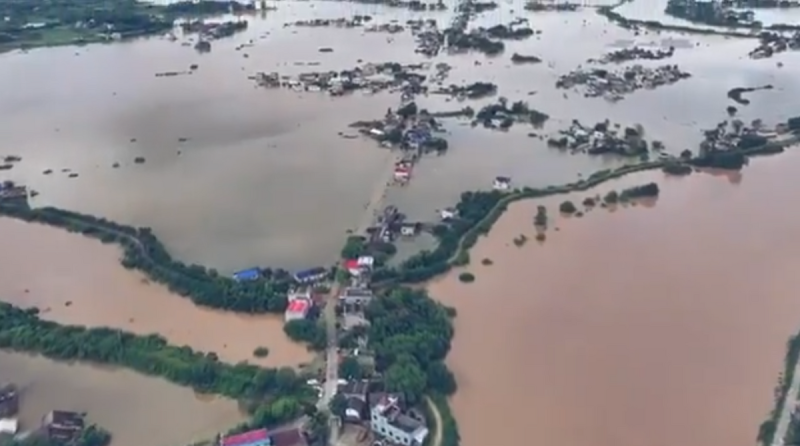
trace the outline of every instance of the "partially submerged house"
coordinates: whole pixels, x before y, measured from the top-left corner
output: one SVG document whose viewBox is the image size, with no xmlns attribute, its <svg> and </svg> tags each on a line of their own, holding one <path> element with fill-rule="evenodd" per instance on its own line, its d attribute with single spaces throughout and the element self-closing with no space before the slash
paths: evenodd
<svg viewBox="0 0 800 446">
<path fill-rule="evenodd" d="M 358 423 L 367 419 L 368 413 L 368 402 L 369 380 L 360 380 L 358 381 L 351 381 L 346 384 L 339 387 L 338 392 L 345 397 L 347 404 L 343 418 L 343 422 Z"/>
<path fill-rule="evenodd" d="M 19 394 L 17 386 L 13 384 L 6 384 L 4 385 L 0 385 L 0 419 L 12 417 L 16 415 L 19 409 Z"/>
<path fill-rule="evenodd" d="M 83 430 L 85 426 L 84 415 L 76 412 L 67 411 L 53 410 L 43 418 L 42 426 L 49 439 L 62 443 L 66 443 L 77 437 Z"/>
<path fill-rule="evenodd" d="M 510 189 L 511 185 L 511 177 L 499 176 L 494 179 L 493 185 L 493 189 L 505 191 Z"/>
<path fill-rule="evenodd" d="M 240 282 L 247 281 L 251 281 L 256 280 L 260 278 L 262 274 L 260 268 L 255 267 L 235 272 L 232 276 L 233 279 Z"/>
<path fill-rule="evenodd" d="M 311 284 L 320 281 L 324 279 L 328 276 L 328 270 L 323 267 L 316 267 L 305 270 L 299 271 L 293 275 L 294 280 L 300 284 Z"/>
<path fill-rule="evenodd" d="M 374 297 L 372 290 L 366 287 L 348 287 L 340 294 L 339 298 L 341 302 L 347 305 L 367 305 Z"/>
</svg>

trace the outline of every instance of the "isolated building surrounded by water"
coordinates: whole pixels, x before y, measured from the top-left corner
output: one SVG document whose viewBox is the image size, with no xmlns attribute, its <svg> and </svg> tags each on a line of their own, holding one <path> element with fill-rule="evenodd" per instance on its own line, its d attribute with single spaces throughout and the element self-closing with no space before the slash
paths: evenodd
<svg viewBox="0 0 800 446">
<path fill-rule="evenodd" d="M 68 411 L 53 410 L 44 417 L 42 424 L 47 436 L 52 440 L 65 443 L 70 441 L 77 437 L 83 430 L 85 426 L 84 416 L 80 413 Z"/>
</svg>

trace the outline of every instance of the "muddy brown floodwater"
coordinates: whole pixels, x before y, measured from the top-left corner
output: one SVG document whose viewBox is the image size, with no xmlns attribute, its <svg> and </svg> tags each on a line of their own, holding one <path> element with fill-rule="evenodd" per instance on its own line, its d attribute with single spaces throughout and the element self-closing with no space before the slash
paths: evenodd
<svg viewBox="0 0 800 446">
<path fill-rule="evenodd" d="M 176 446 L 210 438 L 217 433 L 226 430 L 245 419 L 234 401 L 222 398 L 198 396 L 190 389 L 173 385 L 162 379 L 144 376 L 122 369 L 99 368 L 82 364 L 67 364 L 17 353 L 0 352 L 0 377 L 18 384 L 22 390 L 20 421 L 22 430 L 36 429 L 39 425 L 42 416 L 54 409 L 87 412 L 89 421 L 113 432 L 113 446 Z"/>
<path fill-rule="evenodd" d="M 463 446 L 497 445 L 518 443 L 572 446 L 711 445 L 754 446 L 758 426 L 773 407 L 773 386 L 782 369 L 787 338 L 800 328 L 800 274 L 800 253 L 795 246 L 800 237 L 800 218 L 791 181 L 800 173 L 800 152 L 754 161 L 741 178 L 698 174 L 682 179 L 665 179 L 660 172 L 642 174 L 605 185 L 597 191 L 655 180 L 661 183 L 661 196 L 652 209 L 639 206 L 609 211 L 598 209 L 581 218 L 556 218 L 559 196 L 547 202 L 556 230 L 551 229 L 543 246 L 533 241 L 532 219 L 538 202 L 528 201 L 512 205 L 486 238 L 481 239 L 471 254 L 476 282 L 460 284 L 457 271 L 430 286 L 431 296 L 457 308 L 456 335 L 448 360 L 460 385 L 451 403 L 460 426 Z M 511 240 L 524 233 L 531 241 L 519 248 Z M 494 260 L 491 266 L 479 265 L 484 257 Z M 587 195 L 572 196 L 574 202 Z"/>
<path fill-rule="evenodd" d="M 104 245 L 95 240 L 55 228 L 0 217 L 0 265 L 0 299 L 22 307 L 36 306 L 42 310 L 42 317 L 64 324 L 113 327 L 140 334 L 159 333 L 172 344 L 188 345 L 197 350 L 217 353 L 222 360 L 229 362 L 247 361 L 264 366 L 297 366 L 312 359 L 304 346 L 291 342 L 283 332 L 283 319 L 277 315 L 244 316 L 226 312 L 208 310 L 194 305 L 189 299 L 171 293 L 162 285 L 150 282 L 141 274 L 127 270 L 119 264 L 120 250 L 114 245 Z M 252 351 L 260 345 L 269 348 L 270 354 L 264 359 L 255 358 Z"/>
</svg>

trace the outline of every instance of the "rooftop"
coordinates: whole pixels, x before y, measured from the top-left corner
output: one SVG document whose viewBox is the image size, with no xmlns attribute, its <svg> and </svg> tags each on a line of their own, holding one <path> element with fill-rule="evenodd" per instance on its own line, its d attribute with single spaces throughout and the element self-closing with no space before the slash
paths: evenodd
<svg viewBox="0 0 800 446">
<path fill-rule="evenodd" d="M 323 267 L 316 267 L 308 269 L 299 271 L 295 274 L 295 278 L 300 279 L 306 279 L 314 277 L 320 275 L 326 274 L 327 270 Z"/>
<path fill-rule="evenodd" d="M 82 414 L 76 412 L 55 410 L 49 413 L 45 418 L 46 424 L 55 427 L 81 429 L 84 427 L 84 418 Z"/>
<path fill-rule="evenodd" d="M 273 446 L 301 446 L 306 444 L 305 439 L 299 429 L 291 429 L 287 430 L 283 430 L 272 435 L 272 440 Z"/>
<path fill-rule="evenodd" d="M 340 386 L 339 390 L 342 394 L 347 395 L 360 395 L 366 397 L 369 387 L 369 382 L 365 380 L 359 381 L 351 381 L 344 385 Z"/>
<path fill-rule="evenodd" d="M 226 437 L 225 436 L 221 442 L 222 446 L 241 446 L 268 439 L 268 431 L 265 429 L 258 429 Z"/>
<path fill-rule="evenodd" d="M 301 312 L 305 311 L 309 308 L 311 304 L 308 300 L 304 299 L 296 299 L 288 303 L 287 309 L 288 312 Z"/>
</svg>

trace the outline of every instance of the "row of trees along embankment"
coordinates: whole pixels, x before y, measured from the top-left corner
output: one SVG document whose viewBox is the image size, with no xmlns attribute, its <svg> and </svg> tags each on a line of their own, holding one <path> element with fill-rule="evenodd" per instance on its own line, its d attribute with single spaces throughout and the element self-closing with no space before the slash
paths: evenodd
<svg viewBox="0 0 800 446">
<path fill-rule="evenodd" d="M 219 274 L 216 270 L 197 265 L 188 265 L 173 258 L 150 228 L 139 228 L 123 225 L 106 219 L 50 207 L 32 209 L 24 204 L 0 201 L 0 215 L 61 228 L 97 239 L 104 243 L 115 243 L 123 248 L 122 264 L 125 268 L 139 270 L 152 280 L 166 285 L 172 292 L 191 299 L 195 304 L 212 308 L 247 313 L 283 312 L 287 304 L 286 294 L 292 282 L 290 274 L 283 270 L 266 270 L 263 278 L 255 281 L 239 282 Z"/>
<path fill-rule="evenodd" d="M 374 281 L 381 284 L 396 283 L 417 283 L 426 281 L 448 271 L 452 266 L 462 266 L 469 263 L 469 249 L 475 245 L 479 236 L 488 232 L 510 203 L 520 200 L 541 198 L 553 195 L 585 191 L 611 180 L 633 173 L 657 169 L 661 169 L 668 173 L 689 173 L 694 168 L 742 169 L 749 157 L 781 153 L 788 146 L 800 142 L 800 137 L 796 134 L 783 139 L 756 146 L 747 146 L 725 151 L 713 151 L 692 157 L 691 152 L 684 152 L 683 157 L 642 162 L 613 169 L 601 170 L 584 179 L 563 185 L 540 188 L 527 187 L 509 192 L 496 190 L 490 191 L 463 192 L 456 207 L 458 218 L 436 225 L 432 232 L 439 242 L 434 250 L 425 250 L 411 257 L 395 268 L 387 267 L 376 270 L 373 276 Z M 789 119 L 791 130 L 800 131 L 800 118 Z"/>
<path fill-rule="evenodd" d="M 225 396 L 238 400 L 253 417 L 246 425 L 240 426 L 239 430 L 249 427 L 273 425 L 291 420 L 305 412 L 313 411 L 314 393 L 292 368 L 268 369 L 246 363 L 230 364 L 219 361 L 216 354 L 196 352 L 190 348 L 171 345 L 159 335 L 140 336 L 116 329 L 61 325 L 40 319 L 38 309 L 22 309 L 0 301 L 0 349 L 42 355 L 53 360 L 70 361 L 85 361 L 97 364 L 120 366 L 148 375 L 162 377 L 176 384 L 192 388 L 198 392 Z"/>
</svg>

